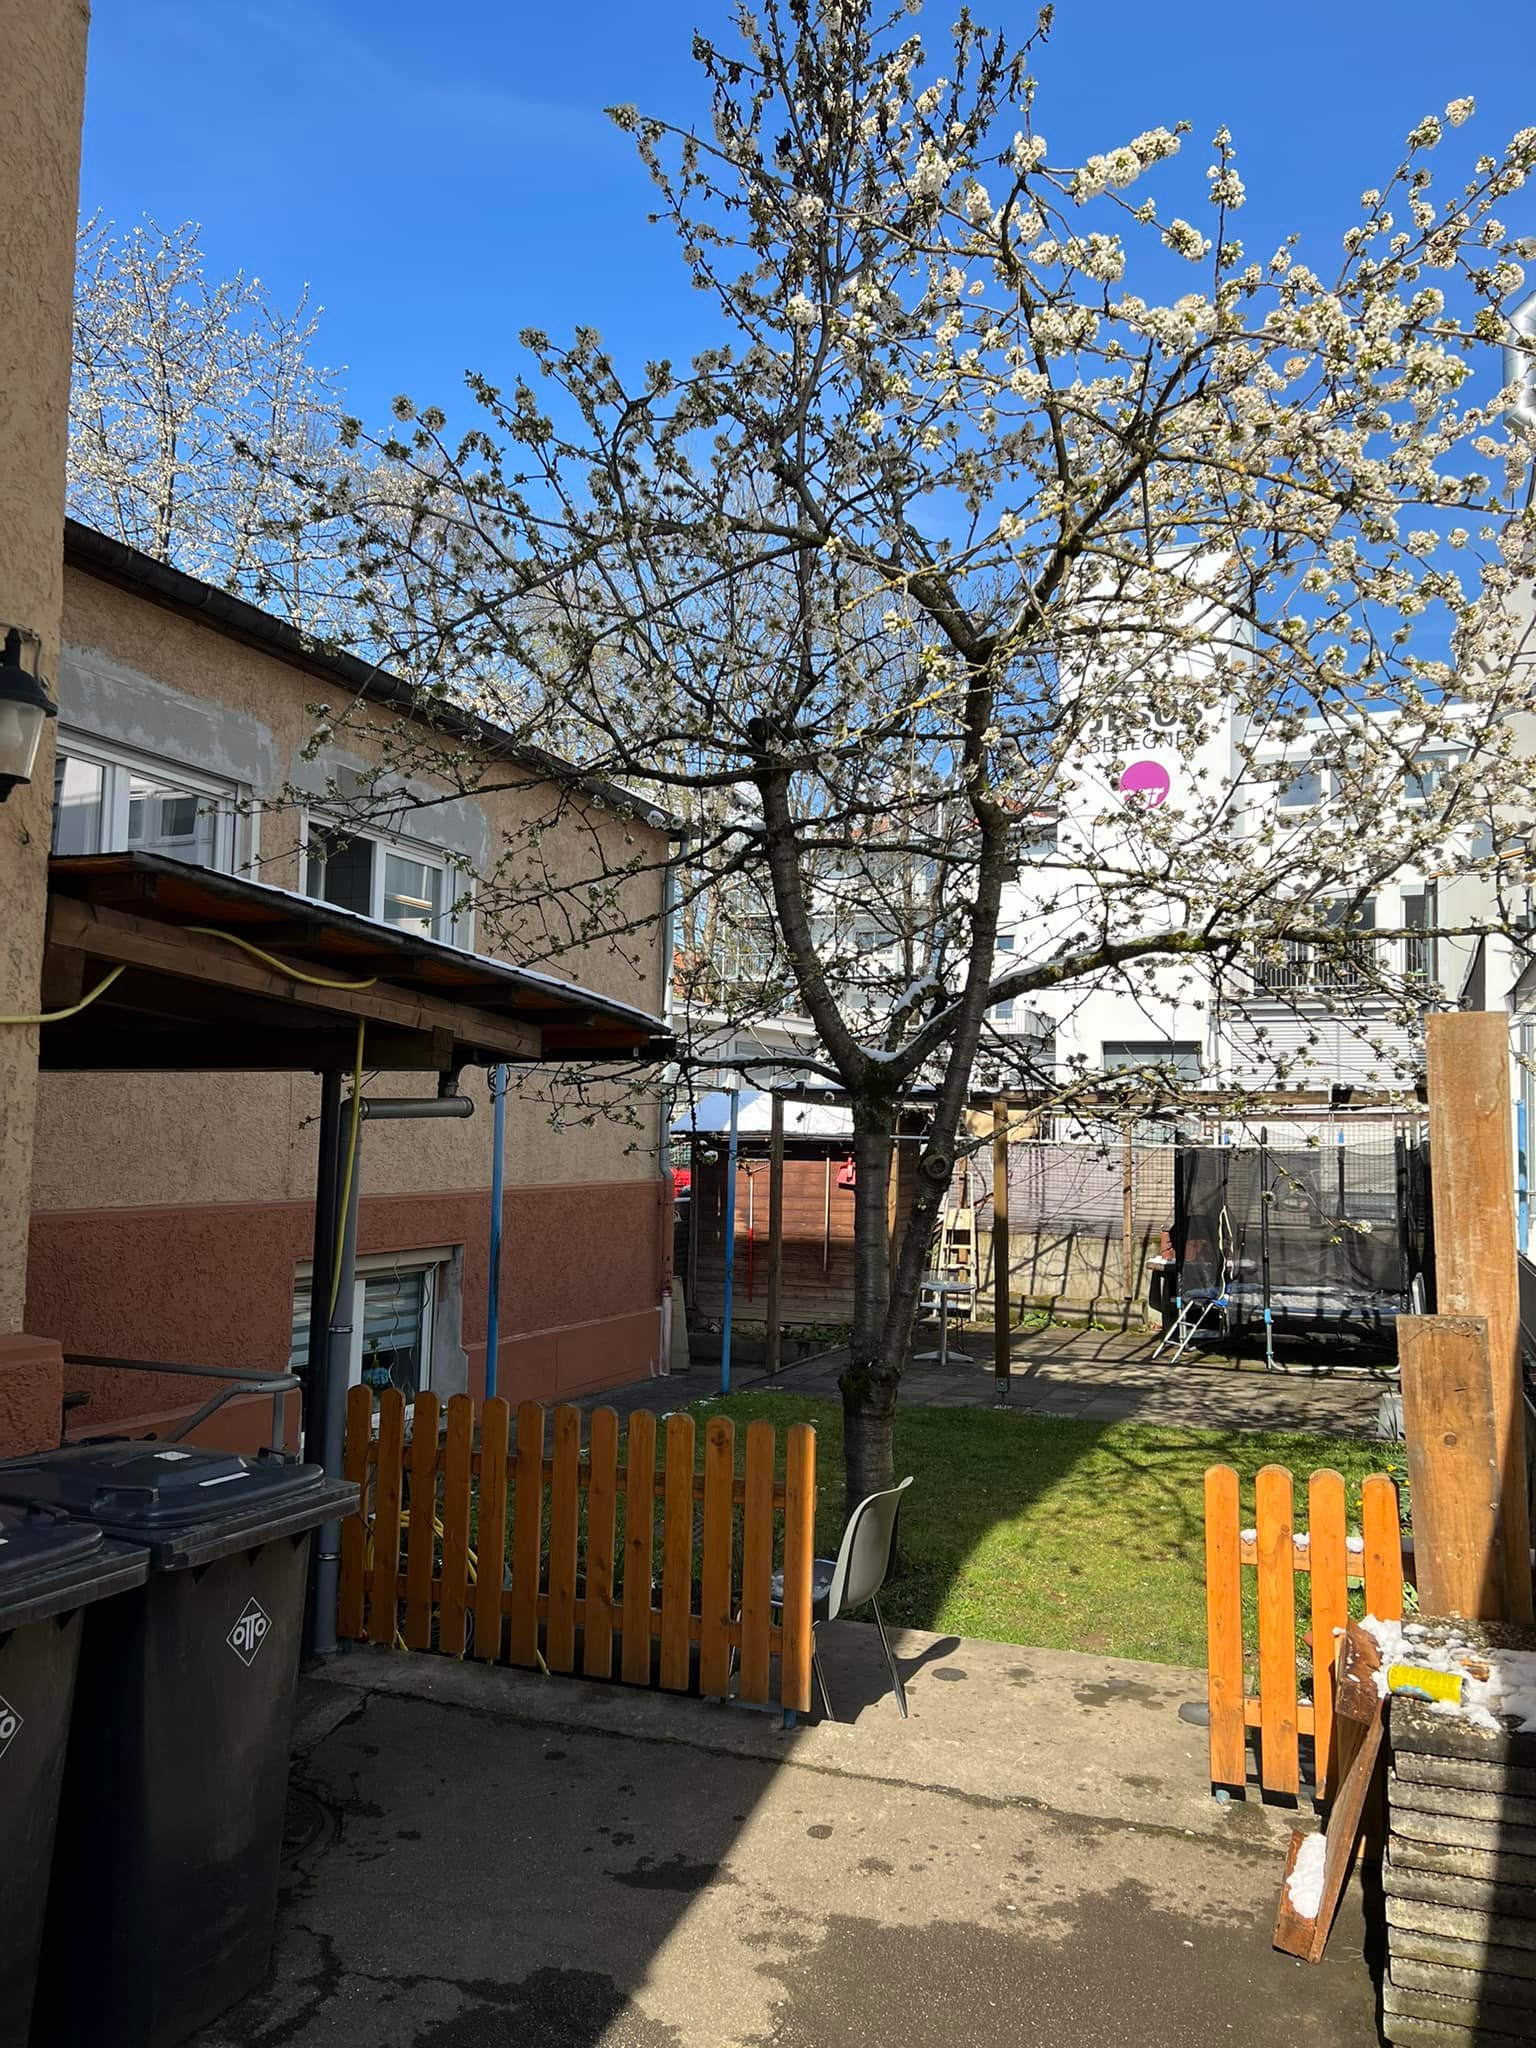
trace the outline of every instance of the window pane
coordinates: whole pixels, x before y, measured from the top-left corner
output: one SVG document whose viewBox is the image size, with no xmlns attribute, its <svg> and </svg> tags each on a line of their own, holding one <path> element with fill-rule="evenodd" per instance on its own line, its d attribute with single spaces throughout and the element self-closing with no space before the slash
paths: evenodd
<svg viewBox="0 0 1536 2048">
<path fill-rule="evenodd" d="M 1314 768 L 1307 768 L 1293 777 L 1281 790 L 1278 801 L 1281 810 L 1308 809 L 1320 805 L 1323 799 L 1324 789 L 1322 772 Z"/>
<path fill-rule="evenodd" d="M 56 758 L 53 851 L 60 854 L 93 854 L 101 850 L 104 772 L 100 766 L 85 760 L 61 754 Z"/>
<path fill-rule="evenodd" d="M 383 919 L 398 927 L 430 938 L 437 934 L 442 902 L 443 871 L 427 862 L 390 852 L 385 857 Z"/>
<path fill-rule="evenodd" d="M 295 1285 L 292 1313 L 291 1344 L 288 1367 L 289 1371 L 301 1371 L 307 1368 L 309 1356 L 311 1303 L 312 1293 L 310 1280 L 299 1280 Z"/>
<path fill-rule="evenodd" d="M 411 1398 L 426 1382 L 424 1368 L 428 1274 L 422 1271 L 398 1275 L 386 1273 L 367 1276 L 364 1286 L 363 1343 L 363 1381 L 377 1388 L 393 1384 Z"/>
<path fill-rule="evenodd" d="M 153 852 L 203 866 L 214 867 L 218 820 L 214 803 L 159 779 L 130 773 L 129 785 L 127 849 Z"/>
<path fill-rule="evenodd" d="M 307 851 L 307 893 L 337 907 L 367 916 L 372 914 L 373 843 L 342 831 L 310 827 Z"/>
</svg>

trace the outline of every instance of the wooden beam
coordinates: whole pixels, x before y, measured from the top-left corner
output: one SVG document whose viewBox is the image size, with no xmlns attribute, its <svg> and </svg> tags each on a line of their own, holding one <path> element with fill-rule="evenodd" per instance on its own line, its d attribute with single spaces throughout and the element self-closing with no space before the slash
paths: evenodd
<svg viewBox="0 0 1536 2048">
<path fill-rule="evenodd" d="M 278 1030 L 185 1029 L 145 1027 L 129 1016 L 119 1024 L 115 1015 L 108 1030 L 52 1026 L 41 1038 L 39 1064 L 43 1071 L 164 1072 L 316 1072 L 350 1070 L 356 1049 L 355 1030 L 328 1026 Z M 453 1042 L 451 1033 L 405 1033 L 393 1027 L 373 1026 L 366 1039 L 369 1068 L 392 1072 L 446 1072 L 452 1067 Z"/>
<path fill-rule="evenodd" d="M 291 978 L 221 941 L 189 934 L 178 927 L 56 896 L 50 900 L 48 943 L 76 948 L 94 958 L 137 965 L 217 989 L 243 989 L 298 1009 L 364 1019 L 414 1031 L 451 1030 L 457 1041 L 507 1058 L 538 1057 L 542 1049 L 539 1033 L 488 1012 L 381 986 L 361 990 L 330 988 Z"/>
<path fill-rule="evenodd" d="M 1506 1610 L 1501 1539 L 1500 1473 L 1489 1361 L 1487 1323 L 1482 1317 L 1399 1317 L 1396 1325 L 1413 1521 L 1415 1574 L 1422 1611 L 1479 1620 L 1503 1620 Z"/>
<path fill-rule="evenodd" d="M 1005 1102 L 1000 1098 L 993 1103 L 992 1124 L 993 1194 L 992 1244 L 994 1308 L 994 1372 L 999 1395 L 1005 1397 L 1011 1369 L 1010 1342 L 1010 1264 L 1011 1252 L 1008 1195 L 1008 1116 Z"/>
<path fill-rule="evenodd" d="M 1485 1318 L 1492 1408 L 1500 1475 L 1501 1535 L 1505 1619 L 1528 1624 L 1533 1617 L 1515 1238 L 1513 1140 L 1507 1019 L 1502 1012 L 1460 1012 L 1432 1015 L 1426 1021 L 1431 1179 L 1435 1251 L 1436 1305 L 1442 1315 Z"/>
<path fill-rule="evenodd" d="M 784 1135 L 784 1108 L 782 1096 L 775 1090 L 771 1095 L 769 1175 L 769 1233 L 766 1301 L 766 1331 L 765 1362 L 768 1373 L 777 1373 L 781 1366 L 782 1340 L 781 1307 L 783 1256 Z"/>
</svg>

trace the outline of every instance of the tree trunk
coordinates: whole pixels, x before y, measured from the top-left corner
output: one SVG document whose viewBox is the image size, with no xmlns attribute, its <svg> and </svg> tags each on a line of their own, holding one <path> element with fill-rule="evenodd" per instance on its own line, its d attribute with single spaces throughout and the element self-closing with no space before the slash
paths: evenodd
<svg viewBox="0 0 1536 2048">
<path fill-rule="evenodd" d="M 893 1485 L 893 1424 L 901 1362 L 890 1365 L 887 1326 L 891 1278 L 886 1200 L 893 1163 L 894 1115 L 854 1100 L 855 1180 L 853 1326 L 849 1363 L 839 1379 L 843 1402 L 846 1473 L 845 1519 L 864 1497 Z"/>
</svg>

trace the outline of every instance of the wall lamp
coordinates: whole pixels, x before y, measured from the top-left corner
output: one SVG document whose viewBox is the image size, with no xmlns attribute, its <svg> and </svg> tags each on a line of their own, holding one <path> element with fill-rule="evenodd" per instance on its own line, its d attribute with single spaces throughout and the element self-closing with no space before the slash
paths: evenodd
<svg viewBox="0 0 1536 2048">
<path fill-rule="evenodd" d="M 57 717 L 57 708 L 41 679 L 22 663 L 22 631 L 13 626 L 6 629 L 0 660 L 0 802 L 4 802 L 15 788 L 31 781 L 46 719 Z"/>
</svg>

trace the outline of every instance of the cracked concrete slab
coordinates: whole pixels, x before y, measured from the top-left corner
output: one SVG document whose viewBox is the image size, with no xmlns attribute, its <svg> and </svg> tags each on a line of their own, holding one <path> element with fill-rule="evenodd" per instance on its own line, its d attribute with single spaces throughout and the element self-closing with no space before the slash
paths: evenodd
<svg viewBox="0 0 1536 2048">
<path fill-rule="evenodd" d="M 874 1690 L 849 1725 L 780 1731 L 762 1717 L 703 1704 L 381 1653 L 347 1660 L 329 1679 L 348 1711 L 328 1712 L 310 1687 L 310 1739 L 295 1780 L 316 1817 L 288 1871 L 273 1974 L 266 1988 L 198 2039 L 207 2048 L 838 2048 L 896 2038 L 920 2048 L 1011 2048 L 1028 2041 L 1180 2047 L 1231 2040 L 1263 2048 L 1361 2048 L 1375 2040 L 1375 1999 L 1353 1903 L 1320 1970 L 1275 1955 L 1268 1946 L 1279 1879 L 1278 1829 L 1256 1810 L 1223 1814 L 1206 1795 L 1197 1732 L 1176 1721 L 1189 1674 L 1045 1653 L 945 1641 L 915 1675 L 909 1724 Z M 844 1697 L 854 1700 L 862 1644 L 841 1645 Z M 1012 1691 L 986 1660 L 999 1650 L 1031 1674 Z M 1180 1786 L 1162 1785 L 1179 1743 Z M 1019 1754 L 1032 1724 L 1037 1753 Z"/>
</svg>

